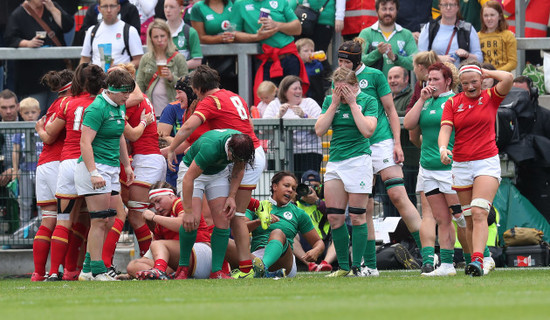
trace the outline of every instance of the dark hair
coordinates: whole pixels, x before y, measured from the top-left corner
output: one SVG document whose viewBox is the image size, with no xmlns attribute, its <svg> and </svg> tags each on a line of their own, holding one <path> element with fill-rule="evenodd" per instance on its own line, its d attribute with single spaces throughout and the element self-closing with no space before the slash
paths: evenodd
<svg viewBox="0 0 550 320">
<path fill-rule="evenodd" d="M 448 88 L 452 88 L 454 82 L 452 70 L 447 66 L 440 62 L 438 62 L 428 67 L 428 73 L 431 71 L 440 71 L 442 74 L 445 80 L 446 80 L 450 79 L 451 81 Z"/>
<path fill-rule="evenodd" d="M 394 3 L 396 7 L 396 11 L 400 10 L 399 9 L 399 1 L 397 0 L 376 0 L 375 3 L 375 8 L 378 12 L 380 5 L 386 4 L 386 3 L 390 2 Z"/>
<path fill-rule="evenodd" d="M 490 8 L 496 10 L 499 16 L 499 19 L 498 24 L 496 30 L 497 32 L 501 32 L 508 29 L 508 24 L 504 16 L 502 5 L 498 2 L 492 0 L 485 3 L 480 10 L 481 32 L 487 32 L 487 28 L 486 26 L 483 22 L 483 10 L 486 8 Z"/>
<path fill-rule="evenodd" d="M 15 99 L 15 103 L 18 104 L 19 102 L 17 95 L 12 91 L 8 89 L 4 89 L 4 90 L 0 92 L 0 99 L 8 100 L 9 99 L 13 98 Z"/>
<path fill-rule="evenodd" d="M 101 4 L 101 0 L 97 0 L 98 4 L 99 7 Z M 117 4 L 120 5 L 120 0 L 116 0 Z"/>
<path fill-rule="evenodd" d="M 102 89 L 106 88 L 106 79 L 107 75 L 105 73 L 102 68 L 96 65 L 91 64 L 82 71 L 84 75 L 86 80 L 85 84 L 85 88 L 87 92 L 93 95 L 99 94 Z"/>
<path fill-rule="evenodd" d="M 527 76 L 522 75 L 513 79 L 513 83 L 526 83 L 530 88 L 532 85 L 532 80 Z"/>
<path fill-rule="evenodd" d="M 56 71 L 53 70 L 46 73 L 41 79 L 41 84 L 42 84 L 50 88 L 50 91 L 57 92 L 63 87 L 72 81 L 75 73 L 71 70 L 65 69 L 66 70 Z"/>
<path fill-rule="evenodd" d="M 281 171 L 279 172 L 278 172 L 272 177 L 271 182 L 270 191 L 272 195 L 273 193 L 273 185 L 278 184 L 283 178 L 288 177 L 292 177 L 298 184 L 298 180 L 294 174 L 290 172 L 286 171 Z"/>
<path fill-rule="evenodd" d="M 190 83 L 190 77 L 191 76 L 187 75 L 178 79 L 175 86 L 175 89 L 183 91 L 186 94 L 188 102 L 187 106 L 184 106 L 187 108 L 198 98 L 192 89 Z"/>
<path fill-rule="evenodd" d="M 199 65 L 191 75 L 191 85 L 194 89 L 200 91 L 198 92 L 204 93 L 213 89 L 219 88 L 219 84 L 220 78 L 218 72 L 210 67 L 206 65 Z"/>
<path fill-rule="evenodd" d="M 294 75 L 290 75 L 285 77 L 284 77 L 280 83 L 279 86 L 278 96 L 281 104 L 288 102 L 288 100 L 286 96 L 286 94 L 289 89 L 295 82 L 299 82 L 301 86 L 303 82 L 302 82 L 301 78 L 298 77 Z"/>
<path fill-rule="evenodd" d="M 241 161 L 252 166 L 254 162 L 255 156 L 255 150 L 253 142 L 250 136 L 246 134 L 233 134 L 227 144 L 228 148 L 232 154 L 233 160 Z"/>
<path fill-rule="evenodd" d="M 173 192 L 174 190 L 174 194 L 177 194 L 175 188 L 167 182 L 163 181 L 158 181 L 152 185 L 149 190 L 151 190 L 163 188 L 167 188 L 172 190 Z"/>
<path fill-rule="evenodd" d="M 460 0 L 452 0 L 456 5 L 458 9 L 456 16 L 456 19 L 458 23 L 458 20 L 463 20 L 463 17 L 461 13 L 460 6 Z M 438 4 L 441 9 L 441 3 L 440 5 L 441 0 L 438 0 L 439 4 Z"/>
<path fill-rule="evenodd" d="M 127 88 L 127 92 L 132 92 L 135 88 L 135 82 L 132 76 L 128 71 L 118 68 L 116 68 L 109 73 L 105 81 L 109 87 L 120 88 Z"/>
</svg>

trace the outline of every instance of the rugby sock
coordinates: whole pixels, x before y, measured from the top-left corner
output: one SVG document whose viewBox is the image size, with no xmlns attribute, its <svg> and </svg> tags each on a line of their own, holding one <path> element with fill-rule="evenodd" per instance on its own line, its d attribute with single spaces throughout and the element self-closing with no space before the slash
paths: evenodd
<svg viewBox="0 0 550 320">
<path fill-rule="evenodd" d="M 98 275 L 99 274 L 108 272 L 107 271 L 107 269 L 104 264 L 102 260 L 97 260 L 99 261 L 91 261 L 90 263 L 92 274 L 94 277 Z"/>
<path fill-rule="evenodd" d="M 212 273 L 216 272 L 221 270 L 225 255 L 228 243 L 230 233 L 230 229 L 221 229 L 214 227 L 211 237 L 212 259 Z"/>
<path fill-rule="evenodd" d="M 252 260 L 243 260 L 239 262 L 239 269 L 241 272 L 246 273 L 250 272 L 250 271 L 252 267 Z"/>
<path fill-rule="evenodd" d="M 166 272 L 168 266 L 166 261 L 162 259 L 157 259 L 156 261 L 155 259 L 154 267 L 159 270 L 163 272 Z"/>
<path fill-rule="evenodd" d="M 346 223 L 339 228 L 332 230 L 333 234 L 333 240 L 338 261 L 340 269 L 350 271 L 349 260 L 349 235 Z"/>
<path fill-rule="evenodd" d="M 474 252 L 472 255 L 472 262 L 476 262 L 476 261 L 480 263 L 482 270 L 483 268 L 483 253 L 479 252 Z"/>
<path fill-rule="evenodd" d="M 144 225 L 134 230 L 135 235 L 138 241 L 138 243 L 140 251 L 140 256 L 144 257 L 144 254 L 148 251 L 152 240 L 152 236 L 147 224 L 144 224 Z"/>
<path fill-rule="evenodd" d="M 91 271 L 91 257 L 89 252 L 86 252 L 85 259 L 83 264 L 82 271 L 84 273 L 90 273 Z"/>
<path fill-rule="evenodd" d="M 471 254 L 469 253 L 463 253 L 464 259 L 466 264 L 470 263 L 472 261 L 471 256 Z"/>
<path fill-rule="evenodd" d="M 102 253 L 102 259 L 104 263 L 107 268 L 111 267 L 112 263 L 113 256 L 114 256 L 117 244 L 124 225 L 123 221 L 117 218 L 116 217 L 114 223 L 111 229 L 108 233 L 103 246 Z"/>
<path fill-rule="evenodd" d="M 441 261 L 442 263 L 453 264 L 454 250 L 452 249 L 441 249 L 440 251 Z"/>
<path fill-rule="evenodd" d="M 366 249 L 368 233 L 367 224 L 365 223 L 361 225 L 352 226 L 352 266 L 360 267 L 362 258 L 364 253 Z"/>
<path fill-rule="evenodd" d="M 416 232 L 411 232 L 411 234 L 413 237 L 419 250 L 422 250 L 422 245 L 421 243 L 419 231 L 414 231 Z"/>
<path fill-rule="evenodd" d="M 374 240 L 367 240 L 367 244 L 365 252 L 363 256 L 365 265 L 369 268 L 372 269 L 376 269 L 377 267 L 376 252 L 376 241 Z"/>
<path fill-rule="evenodd" d="M 69 229 L 61 225 L 57 225 L 54 230 L 51 239 L 51 246 L 50 269 L 50 275 L 59 273 L 59 266 L 64 262 L 68 247 L 69 237 Z"/>
<path fill-rule="evenodd" d="M 427 247 L 423 247 L 421 251 L 423 263 L 423 265 L 430 264 L 433 266 L 434 264 L 434 257 L 435 251 L 434 247 L 430 246 L 425 246 Z"/>
<path fill-rule="evenodd" d="M 485 248 L 483 254 L 484 257 L 491 257 L 491 254 L 488 246 L 485 246 Z"/>
<path fill-rule="evenodd" d="M 52 234 L 52 230 L 49 229 L 41 224 L 34 238 L 33 245 L 33 254 L 34 268 L 34 272 L 42 276 L 46 275 L 45 274 L 46 268 L 46 264 L 50 249 L 50 243 Z"/>
<path fill-rule="evenodd" d="M 190 232 L 186 232 L 182 225 L 180 227 L 179 231 L 180 245 L 180 253 L 179 266 L 190 266 L 190 257 L 194 243 L 195 243 L 197 235 L 197 229 Z"/>
<path fill-rule="evenodd" d="M 74 271 L 77 269 L 77 265 L 78 259 L 83 242 L 87 239 L 88 227 L 82 224 L 77 222 L 72 225 L 71 232 L 69 239 L 69 245 L 65 259 L 64 267 L 69 271 Z"/>
<path fill-rule="evenodd" d="M 267 243 L 264 254 L 263 258 L 263 261 L 266 269 L 267 269 L 273 265 L 281 256 L 283 252 L 283 245 L 279 240 L 273 239 Z"/>
</svg>

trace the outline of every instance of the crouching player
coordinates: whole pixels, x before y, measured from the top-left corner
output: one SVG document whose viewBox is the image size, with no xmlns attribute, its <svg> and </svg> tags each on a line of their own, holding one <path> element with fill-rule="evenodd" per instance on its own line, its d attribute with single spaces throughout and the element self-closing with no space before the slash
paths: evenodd
<svg viewBox="0 0 550 320">
<path fill-rule="evenodd" d="M 258 207 L 255 211 L 247 210 L 246 215 L 248 228 L 252 233 L 251 250 L 253 255 L 256 256 L 253 260 L 254 278 L 269 277 L 295 277 L 297 270 L 296 263 L 292 248 L 294 239 L 299 231 L 312 247 L 304 256 L 305 261 L 316 261 L 320 254 L 324 252 L 325 247 L 306 212 L 294 205 L 291 201 L 295 195 L 297 180 L 293 174 L 288 172 L 278 172 L 273 177 L 271 183 L 272 198 L 260 202 Z M 266 216 L 272 218 L 266 220 Z"/>
<path fill-rule="evenodd" d="M 127 267 L 127 271 L 130 276 L 142 280 L 165 280 L 170 279 L 168 275 L 177 269 L 180 256 L 179 231 L 182 221 L 183 207 L 182 200 L 176 196 L 173 188 L 167 182 L 156 182 L 149 191 L 149 200 L 157 213 L 147 209 L 142 212 L 144 218 L 155 223 L 154 238 L 148 251 L 144 257 L 130 262 Z M 187 274 L 188 278 L 205 279 L 209 277 L 211 269 L 211 261 L 210 235 L 212 231 L 207 225 L 202 216 L 197 231 L 197 238 L 190 256 L 190 267 Z"/>
</svg>

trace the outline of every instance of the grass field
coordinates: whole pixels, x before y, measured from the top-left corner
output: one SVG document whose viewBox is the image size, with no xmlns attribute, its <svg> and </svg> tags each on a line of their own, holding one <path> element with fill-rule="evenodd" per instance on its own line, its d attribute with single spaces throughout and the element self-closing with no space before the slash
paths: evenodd
<svg viewBox="0 0 550 320">
<path fill-rule="evenodd" d="M 43 320 L 86 319 L 167 319 L 176 317 L 180 319 L 329 319 L 337 320 L 350 319 L 395 319 L 399 320 L 420 319 L 550 319 L 550 268 L 533 268 L 529 269 L 500 269 L 483 278 L 466 277 L 461 271 L 455 278 L 421 278 L 418 272 L 396 271 L 384 271 L 379 278 L 324 278 L 324 274 L 300 273 L 296 278 L 275 280 L 271 279 L 219 280 L 96 282 L 65 282 L 31 283 L 29 279 L 12 279 L 0 281 L 0 319 L 39 319 Z"/>
</svg>

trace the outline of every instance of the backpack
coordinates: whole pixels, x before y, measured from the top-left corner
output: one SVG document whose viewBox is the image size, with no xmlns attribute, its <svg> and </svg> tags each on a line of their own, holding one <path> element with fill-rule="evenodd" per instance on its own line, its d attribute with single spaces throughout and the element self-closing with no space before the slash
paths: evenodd
<svg viewBox="0 0 550 320">
<path fill-rule="evenodd" d="M 457 39 L 459 47 L 460 48 L 470 52 L 470 35 L 472 26 L 471 23 L 460 20 L 455 24 L 455 29 L 457 29 Z M 429 33 L 428 37 L 429 37 L 428 51 L 431 50 L 433 42 L 438 31 L 440 27 L 441 16 L 434 20 L 430 22 L 428 28 Z"/>
<path fill-rule="evenodd" d="M 527 108 L 530 103 L 529 94 L 524 89 L 515 89 L 513 88 L 501 103 L 498 109 L 495 128 L 496 130 L 496 143 L 498 148 L 501 153 L 506 151 L 506 147 L 513 142 L 519 141 L 520 137 L 520 131 L 518 121 L 518 111 Z M 523 105 L 527 103 L 527 107 Z"/>
<path fill-rule="evenodd" d="M 132 56 L 130 51 L 129 40 L 129 31 L 131 26 L 128 23 L 124 22 L 123 32 L 124 48 L 120 54 L 124 54 L 126 51 L 131 58 Z M 93 41 L 96 35 L 98 29 L 101 23 L 102 22 L 95 24 L 91 32 L 90 43 L 90 56 L 94 57 L 93 56 Z"/>
</svg>

